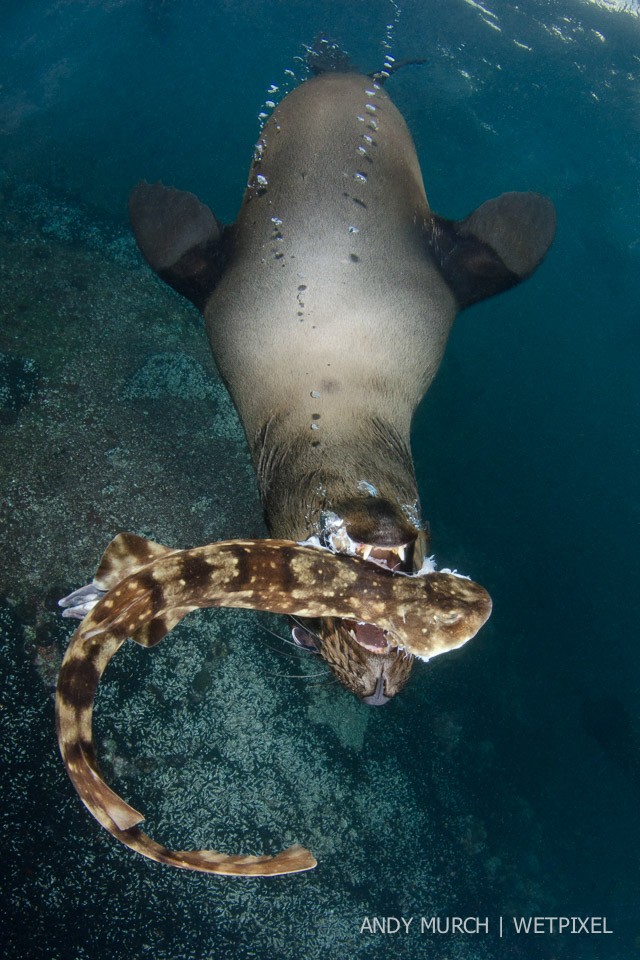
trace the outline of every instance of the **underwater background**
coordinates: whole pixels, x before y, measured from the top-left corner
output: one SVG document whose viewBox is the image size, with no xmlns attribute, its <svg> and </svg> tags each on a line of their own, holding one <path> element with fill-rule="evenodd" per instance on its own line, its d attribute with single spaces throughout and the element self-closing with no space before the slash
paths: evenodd
<svg viewBox="0 0 640 960">
<path fill-rule="evenodd" d="M 3 0 L 0 12 L 0 530 L 0 743 L 3 847 L 0 935 L 6 960 L 284 958 L 428 958 L 432 960 L 632 960 L 640 955 L 639 489 L 640 10 L 636 2 L 573 0 L 432 0 L 317 2 L 307 0 Z M 295 841 L 311 848 L 320 863 L 310 873 L 271 879 L 223 878 L 163 868 L 123 848 L 90 817 L 75 794 L 57 753 L 52 696 L 60 660 L 73 626 L 59 617 L 56 600 L 89 579 L 107 542 L 122 529 L 177 547 L 265 532 L 244 436 L 210 357 L 198 313 L 157 280 L 138 255 L 125 217 L 128 191 L 142 177 L 193 191 L 228 223 L 239 207 L 264 104 L 304 78 L 303 49 L 321 31 L 337 38 L 363 72 L 379 69 L 385 53 L 427 60 L 392 77 L 386 87 L 413 131 L 432 209 L 454 219 L 504 191 L 534 189 L 552 197 L 558 212 L 558 235 L 544 264 L 525 285 L 464 312 L 455 325 L 441 369 L 415 420 L 412 447 L 437 562 L 469 574 L 492 593 L 495 613 L 464 649 L 415 668 L 410 686 L 381 711 L 362 704 L 327 678 L 317 660 L 286 658 L 285 621 L 247 612 L 209 611 L 190 618 L 154 652 L 127 645 L 110 667 L 97 700 L 96 737 L 107 780 L 147 816 L 148 833 L 173 845 L 271 854 Z M 498 935 L 499 916 L 606 916 L 611 935 Z M 488 934 L 419 934 L 420 916 L 489 918 Z M 417 917 L 409 934 L 361 933 L 365 917 Z"/>
</svg>

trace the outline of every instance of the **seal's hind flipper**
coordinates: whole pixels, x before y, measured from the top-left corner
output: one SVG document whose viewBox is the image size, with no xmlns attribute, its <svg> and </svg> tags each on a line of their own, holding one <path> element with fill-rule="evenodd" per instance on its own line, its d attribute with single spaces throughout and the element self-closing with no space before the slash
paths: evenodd
<svg viewBox="0 0 640 960">
<path fill-rule="evenodd" d="M 412 65 L 423 65 L 428 62 L 426 58 L 406 58 L 399 61 L 386 60 L 382 68 L 367 75 L 380 86 L 383 86 L 390 76 L 404 67 Z"/>
<path fill-rule="evenodd" d="M 311 46 L 305 46 L 306 52 L 306 63 L 311 73 L 316 76 L 326 73 L 340 72 L 338 73 L 353 72 L 355 69 L 348 54 L 341 47 L 339 42 L 321 33 L 316 36 Z"/>
<path fill-rule="evenodd" d="M 202 309 L 223 271 L 226 259 L 225 248 L 225 232 L 210 209 L 191 193 L 164 186 L 161 182 L 150 184 L 142 180 L 131 192 L 129 200 L 129 216 L 138 247 L 149 264 L 163 280 Z"/>
<path fill-rule="evenodd" d="M 461 309 L 487 297 L 509 289 L 528 277 L 543 259 L 554 237 L 556 222 L 555 208 L 549 199 L 533 192 L 509 192 L 484 203 L 463 221 L 451 221 L 435 216 L 430 226 L 429 246 L 431 254 L 454 294 Z"/>
</svg>

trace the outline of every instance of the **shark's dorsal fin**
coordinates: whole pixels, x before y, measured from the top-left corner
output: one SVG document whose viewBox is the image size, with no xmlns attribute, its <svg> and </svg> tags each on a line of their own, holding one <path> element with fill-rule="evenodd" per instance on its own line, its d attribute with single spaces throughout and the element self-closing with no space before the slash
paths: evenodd
<svg viewBox="0 0 640 960">
<path fill-rule="evenodd" d="M 112 590 L 127 577 L 137 573 L 153 561 L 180 552 L 131 533 L 121 533 L 110 542 L 101 559 L 93 583 L 101 590 Z M 152 647 L 159 643 L 195 606 L 160 609 L 155 617 L 144 624 L 136 631 L 131 634 L 131 638 L 142 646 Z"/>
<path fill-rule="evenodd" d="M 101 590 L 107 591 L 112 589 L 125 578 L 138 571 L 152 561 L 176 551 L 131 533 L 120 533 L 110 542 L 102 556 L 93 582 Z"/>
<path fill-rule="evenodd" d="M 556 224 L 555 208 L 548 198 L 532 192 L 509 192 L 484 203 L 464 220 L 452 221 L 436 216 L 427 227 L 428 243 L 431 254 L 462 309 L 482 299 L 509 289 L 528 277 L 543 259 L 554 237 Z"/>
<path fill-rule="evenodd" d="M 136 241 L 141 252 L 154 271 L 167 283 L 202 309 L 223 271 L 226 261 L 225 231 L 210 209 L 191 193 L 164 186 L 161 182 L 150 184 L 142 180 L 132 191 L 129 198 L 129 215 Z"/>
</svg>

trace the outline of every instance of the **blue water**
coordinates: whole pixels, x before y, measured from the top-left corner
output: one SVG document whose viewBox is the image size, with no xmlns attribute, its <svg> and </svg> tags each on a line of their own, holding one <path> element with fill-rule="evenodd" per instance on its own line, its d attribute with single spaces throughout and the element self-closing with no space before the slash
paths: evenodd
<svg viewBox="0 0 640 960">
<path fill-rule="evenodd" d="M 3 883 L 0 912 L 6 958 L 204 960 L 216 958 L 408 958 L 632 960 L 639 947 L 640 674 L 637 647 L 639 489 L 640 11 L 635 3 L 540 0 L 406 0 L 399 19 L 387 1 L 338 3 L 159 0 L 4 1 L 0 18 L 0 246 L 3 320 L 0 332 L 0 519 L 5 547 L 0 582 Z M 128 233 L 125 198 L 142 176 L 196 192 L 227 223 L 238 210 L 266 91 L 291 69 L 302 77 L 301 48 L 322 30 L 338 38 L 363 71 L 378 68 L 389 23 L 394 56 L 427 58 L 393 77 L 386 86 L 413 131 L 432 209 L 457 219 L 504 190 L 535 189 L 552 197 L 558 212 L 558 234 L 544 265 L 521 287 L 469 310 L 456 323 L 441 370 L 416 418 L 412 442 L 422 499 L 439 562 L 470 574 L 493 594 L 494 614 L 479 636 L 462 650 L 415 671 L 411 685 L 386 709 L 372 712 L 332 685 L 276 676 L 320 669 L 282 658 L 266 644 L 279 645 L 252 614 L 203 617 L 157 650 L 120 653 L 98 704 L 98 744 L 119 790 L 149 814 L 150 832 L 178 846 L 206 842 L 232 851 L 273 852 L 293 840 L 310 845 L 320 862 L 313 873 L 268 881 L 187 875 L 143 860 L 118 845 L 83 811 L 56 753 L 51 688 L 69 630 L 54 614 L 56 597 L 89 578 L 109 537 L 124 528 L 179 546 L 264 531 L 243 438 L 213 369 L 196 312 L 160 286 L 140 262 Z M 498 936 L 498 919 L 533 914 L 606 917 L 611 934 Z M 489 917 L 489 934 L 419 935 L 419 917 Z M 416 917 L 409 934 L 360 933 L 364 918 Z M 204 663 L 211 684 L 193 684 Z"/>
</svg>

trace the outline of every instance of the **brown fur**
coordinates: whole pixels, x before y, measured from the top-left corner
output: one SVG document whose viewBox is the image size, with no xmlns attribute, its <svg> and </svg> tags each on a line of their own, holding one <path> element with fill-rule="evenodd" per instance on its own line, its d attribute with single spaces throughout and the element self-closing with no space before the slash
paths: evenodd
<svg viewBox="0 0 640 960">
<path fill-rule="evenodd" d="M 316 75 L 289 94 L 276 109 L 259 138 L 237 222 L 222 232 L 214 216 L 194 197 L 160 185 L 139 184 L 131 198 L 132 222 L 141 250 L 158 273 L 202 308 L 214 357 L 240 414 L 254 462 L 271 536 L 295 540 L 326 536 L 326 516 L 338 516 L 355 540 L 376 546 L 420 542 L 416 557 L 426 549 L 409 441 L 412 415 L 438 369 L 457 310 L 513 285 L 529 275 L 540 261 L 552 239 L 556 219 L 549 201 L 532 193 L 506 194 L 481 206 L 462 222 L 445 221 L 430 210 L 413 141 L 401 115 L 376 80 L 351 72 Z M 360 650 L 347 660 L 356 675 L 346 685 L 367 698 L 371 677 L 384 678 L 386 695 L 399 691 L 407 680 L 408 666 L 394 655 Z M 339 625 L 321 625 L 319 650 L 330 666 L 342 659 L 342 649 L 355 641 Z M 186 211 L 182 227 L 177 211 Z"/>
</svg>

